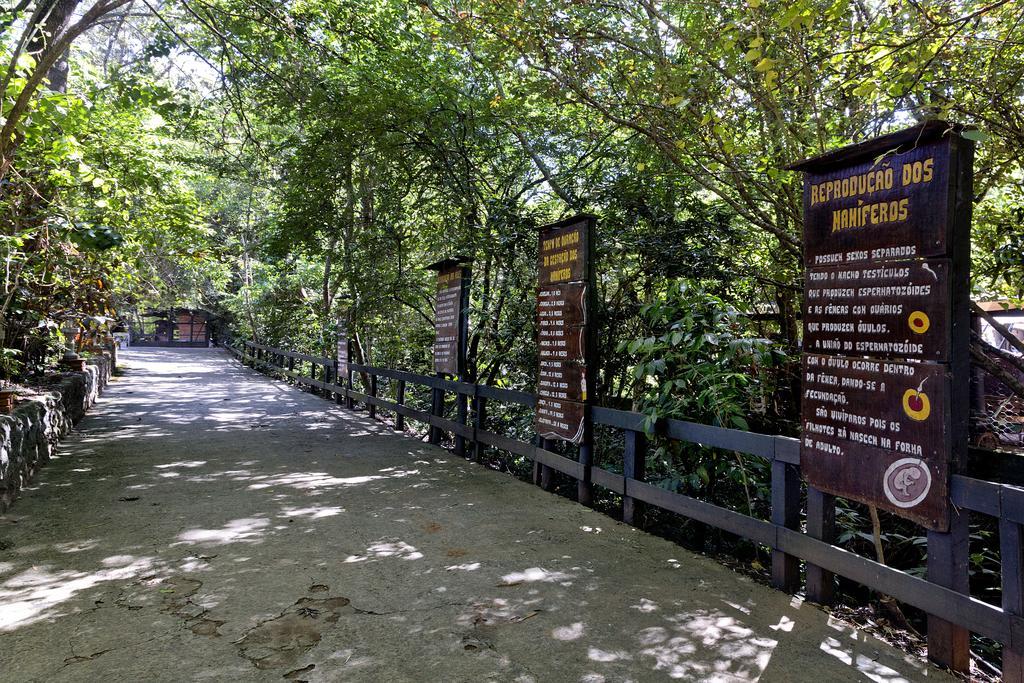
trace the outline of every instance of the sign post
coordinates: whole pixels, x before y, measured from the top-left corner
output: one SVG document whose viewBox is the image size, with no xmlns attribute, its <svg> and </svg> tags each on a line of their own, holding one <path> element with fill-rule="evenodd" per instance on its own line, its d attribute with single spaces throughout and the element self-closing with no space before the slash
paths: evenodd
<svg viewBox="0 0 1024 683">
<path fill-rule="evenodd" d="M 969 294 L 973 143 L 961 135 L 963 127 L 932 120 L 915 127 L 807 160 L 790 167 L 804 172 L 804 241 L 805 281 L 801 469 L 813 489 L 871 505 L 918 522 L 929 531 L 929 579 L 957 591 L 966 590 L 966 565 L 958 569 L 967 541 L 966 523 L 952 508 L 949 497 L 950 474 L 965 462 L 968 442 L 970 308 Z M 968 632 L 929 617 L 929 655 L 950 667 L 963 668 Z"/>
<path fill-rule="evenodd" d="M 346 388 L 345 400 L 346 408 L 353 409 L 352 399 L 347 395 L 347 391 L 351 389 L 351 374 L 349 365 L 351 361 L 349 343 L 349 332 L 348 313 L 345 317 L 339 318 L 337 325 L 336 354 L 335 383 Z M 336 394 L 336 400 L 339 405 L 342 401 L 342 394 Z"/>
<path fill-rule="evenodd" d="M 579 483 L 578 498 L 582 504 L 590 504 L 592 498 L 591 473 L 593 442 L 590 412 L 596 370 L 594 328 L 591 319 L 594 309 L 593 237 L 597 218 L 587 215 L 580 215 L 541 228 L 539 232 L 537 322 L 539 342 L 538 394 L 535 412 L 536 431 L 543 440 L 557 439 L 578 444 L 584 477 Z M 551 476 L 541 465 L 542 480 Z"/>
<path fill-rule="evenodd" d="M 469 298 L 471 277 L 470 258 L 462 256 L 454 256 L 429 265 L 427 269 L 437 271 L 435 309 L 435 340 L 433 348 L 433 368 L 438 377 L 454 376 L 461 379 L 465 377 L 467 351 Z M 444 410 L 444 391 L 435 387 L 432 392 L 432 414 L 442 417 Z M 431 425 L 429 439 L 430 443 L 440 443 L 442 431 Z M 455 453 L 463 454 L 465 445 L 464 437 L 456 435 Z M 456 394 L 460 414 L 465 418 L 464 396 Z"/>
</svg>

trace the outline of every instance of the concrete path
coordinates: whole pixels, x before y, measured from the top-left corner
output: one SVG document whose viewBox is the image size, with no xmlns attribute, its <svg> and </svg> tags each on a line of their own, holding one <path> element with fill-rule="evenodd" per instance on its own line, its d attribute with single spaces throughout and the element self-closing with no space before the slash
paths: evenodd
<svg viewBox="0 0 1024 683">
<path fill-rule="evenodd" d="M 123 355 L 126 370 L 30 489 L 0 521 L 0 681 L 647 681 L 651 680 L 890 681 L 946 678 L 873 639 L 831 622 L 823 611 L 756 583 L 715 563 L 519 481 L 468 463 L 238 365 L 220 350 L 134 350 Z"/>
</svg>

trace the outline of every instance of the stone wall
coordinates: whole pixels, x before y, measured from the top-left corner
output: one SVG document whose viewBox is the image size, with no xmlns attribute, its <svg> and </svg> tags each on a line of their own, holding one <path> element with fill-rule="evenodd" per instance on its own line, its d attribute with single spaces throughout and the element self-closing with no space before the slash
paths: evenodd
<svg viewBox="0 0 1024 683">
<path fill-rule="evenodd" d="M 47 463 L 57 444 L 93 405 L 112 376 L 114 359 L 107 353 L 89 358 L 84 372 L 66 372 L 48 377 L 39 385 L 34 387 L 31 395 L 20 396 L 11 415 L 0 415 L 0 514 L 7 511 L 22 488 L 31 482 L 40 468 Z"/>
</svg>

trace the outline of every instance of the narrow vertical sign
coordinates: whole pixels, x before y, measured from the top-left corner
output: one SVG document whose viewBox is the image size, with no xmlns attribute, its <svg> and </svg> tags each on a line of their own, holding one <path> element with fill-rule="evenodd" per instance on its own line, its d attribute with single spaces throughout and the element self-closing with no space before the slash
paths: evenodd
<svg viewBox="0 0 1024 683">
<path fill-rule="evenodd" d="M 428 266 L 428 269 L 437 271 L 435 309 L 435 340 L 433 348 L 433 368 L 436 373 L 461 376 L 465 373 L 467 326 L 466 318 L 470 278 L 470 269 L 466 264 L 469 260 L 464 257 L 453 257 Z"/>
<path fill-rule="evenodd" d="M 349 342 L 348 323 L 346 318 L 340 318 L 337 324 L 336 356 L 337 360 L 337 375 L 339 382 L 344 380 L 348 375 L 350 358 L 349 351 Z"/>
<path fill-rule="evenodd" d="M 536 432 L 544 438 L 560 439 L 579 444 L 586 439 L 587 405 L 593 395 L 593 344 L 590 319 L 593 291 L 591 262 L 592 236 L 595 219 L 590 216 L 579 216 L 541 228 L 539 236 L 537 322 L 539 343 L 538 394 L 535 413 Z"/>
<path fill-rule="evenodd" d="M 966 451 L 966 390 L 968 385 L 969 249 L 972 143 L 960 136 L 960 129 L 944 122 L 930 122 L 914 128 L 832 152 L 790 167 L 804 172 L 804 252 L 806 268 L 803 324 L 801 468 L 810 485 L 826 492 L 879 507 L 916 521 L 931 530 L 944 531 L 949 527 L 949 484 L 951 468 Z"/>
</svg>

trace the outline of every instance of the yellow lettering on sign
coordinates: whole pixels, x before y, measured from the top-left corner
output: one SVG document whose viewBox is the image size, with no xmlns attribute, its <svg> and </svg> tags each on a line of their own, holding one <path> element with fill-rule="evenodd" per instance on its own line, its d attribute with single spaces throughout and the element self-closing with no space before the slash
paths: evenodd
<svg viewBox="0 0 1024 683">
<path fill-rule="evenodd" d="M 916 184 L 925 184 L 931 182 L 933 175 L 934 158 L 927 158 L 929 159 L 915 161 L 904 164 L 902 168 L 902 184 L 904 187 Z"/>
<path fill-rule="evenodd" d="M 882 169 L 872 170 L 852 176 L 828 180 L 810 186 L 810 198 L 812 206 L 838 199 L 845 199 L 869 196 L 875 193 L 893 189 L 895 181 L 895 176 L 893 168 L 887 167 Z"/>
<path fill-rule="evenodd" d="M 550 277 L 549 282 L 553 283 L 567 281 L 571 276 L 571 268 L 564 268 L 556 270 L 550 271 Z"/>
<path fill-rule="evenodd" d="M 909 216 L 909 198 L 904 198 L 896 201 L 866 204 L 860 200 L 857 206 L 848 208 L 833 210 L 832 215 L 832 233 L 852 228 L 859 228 L 874 225 L 879 225 L 906 221 Z"/>
</svg>

